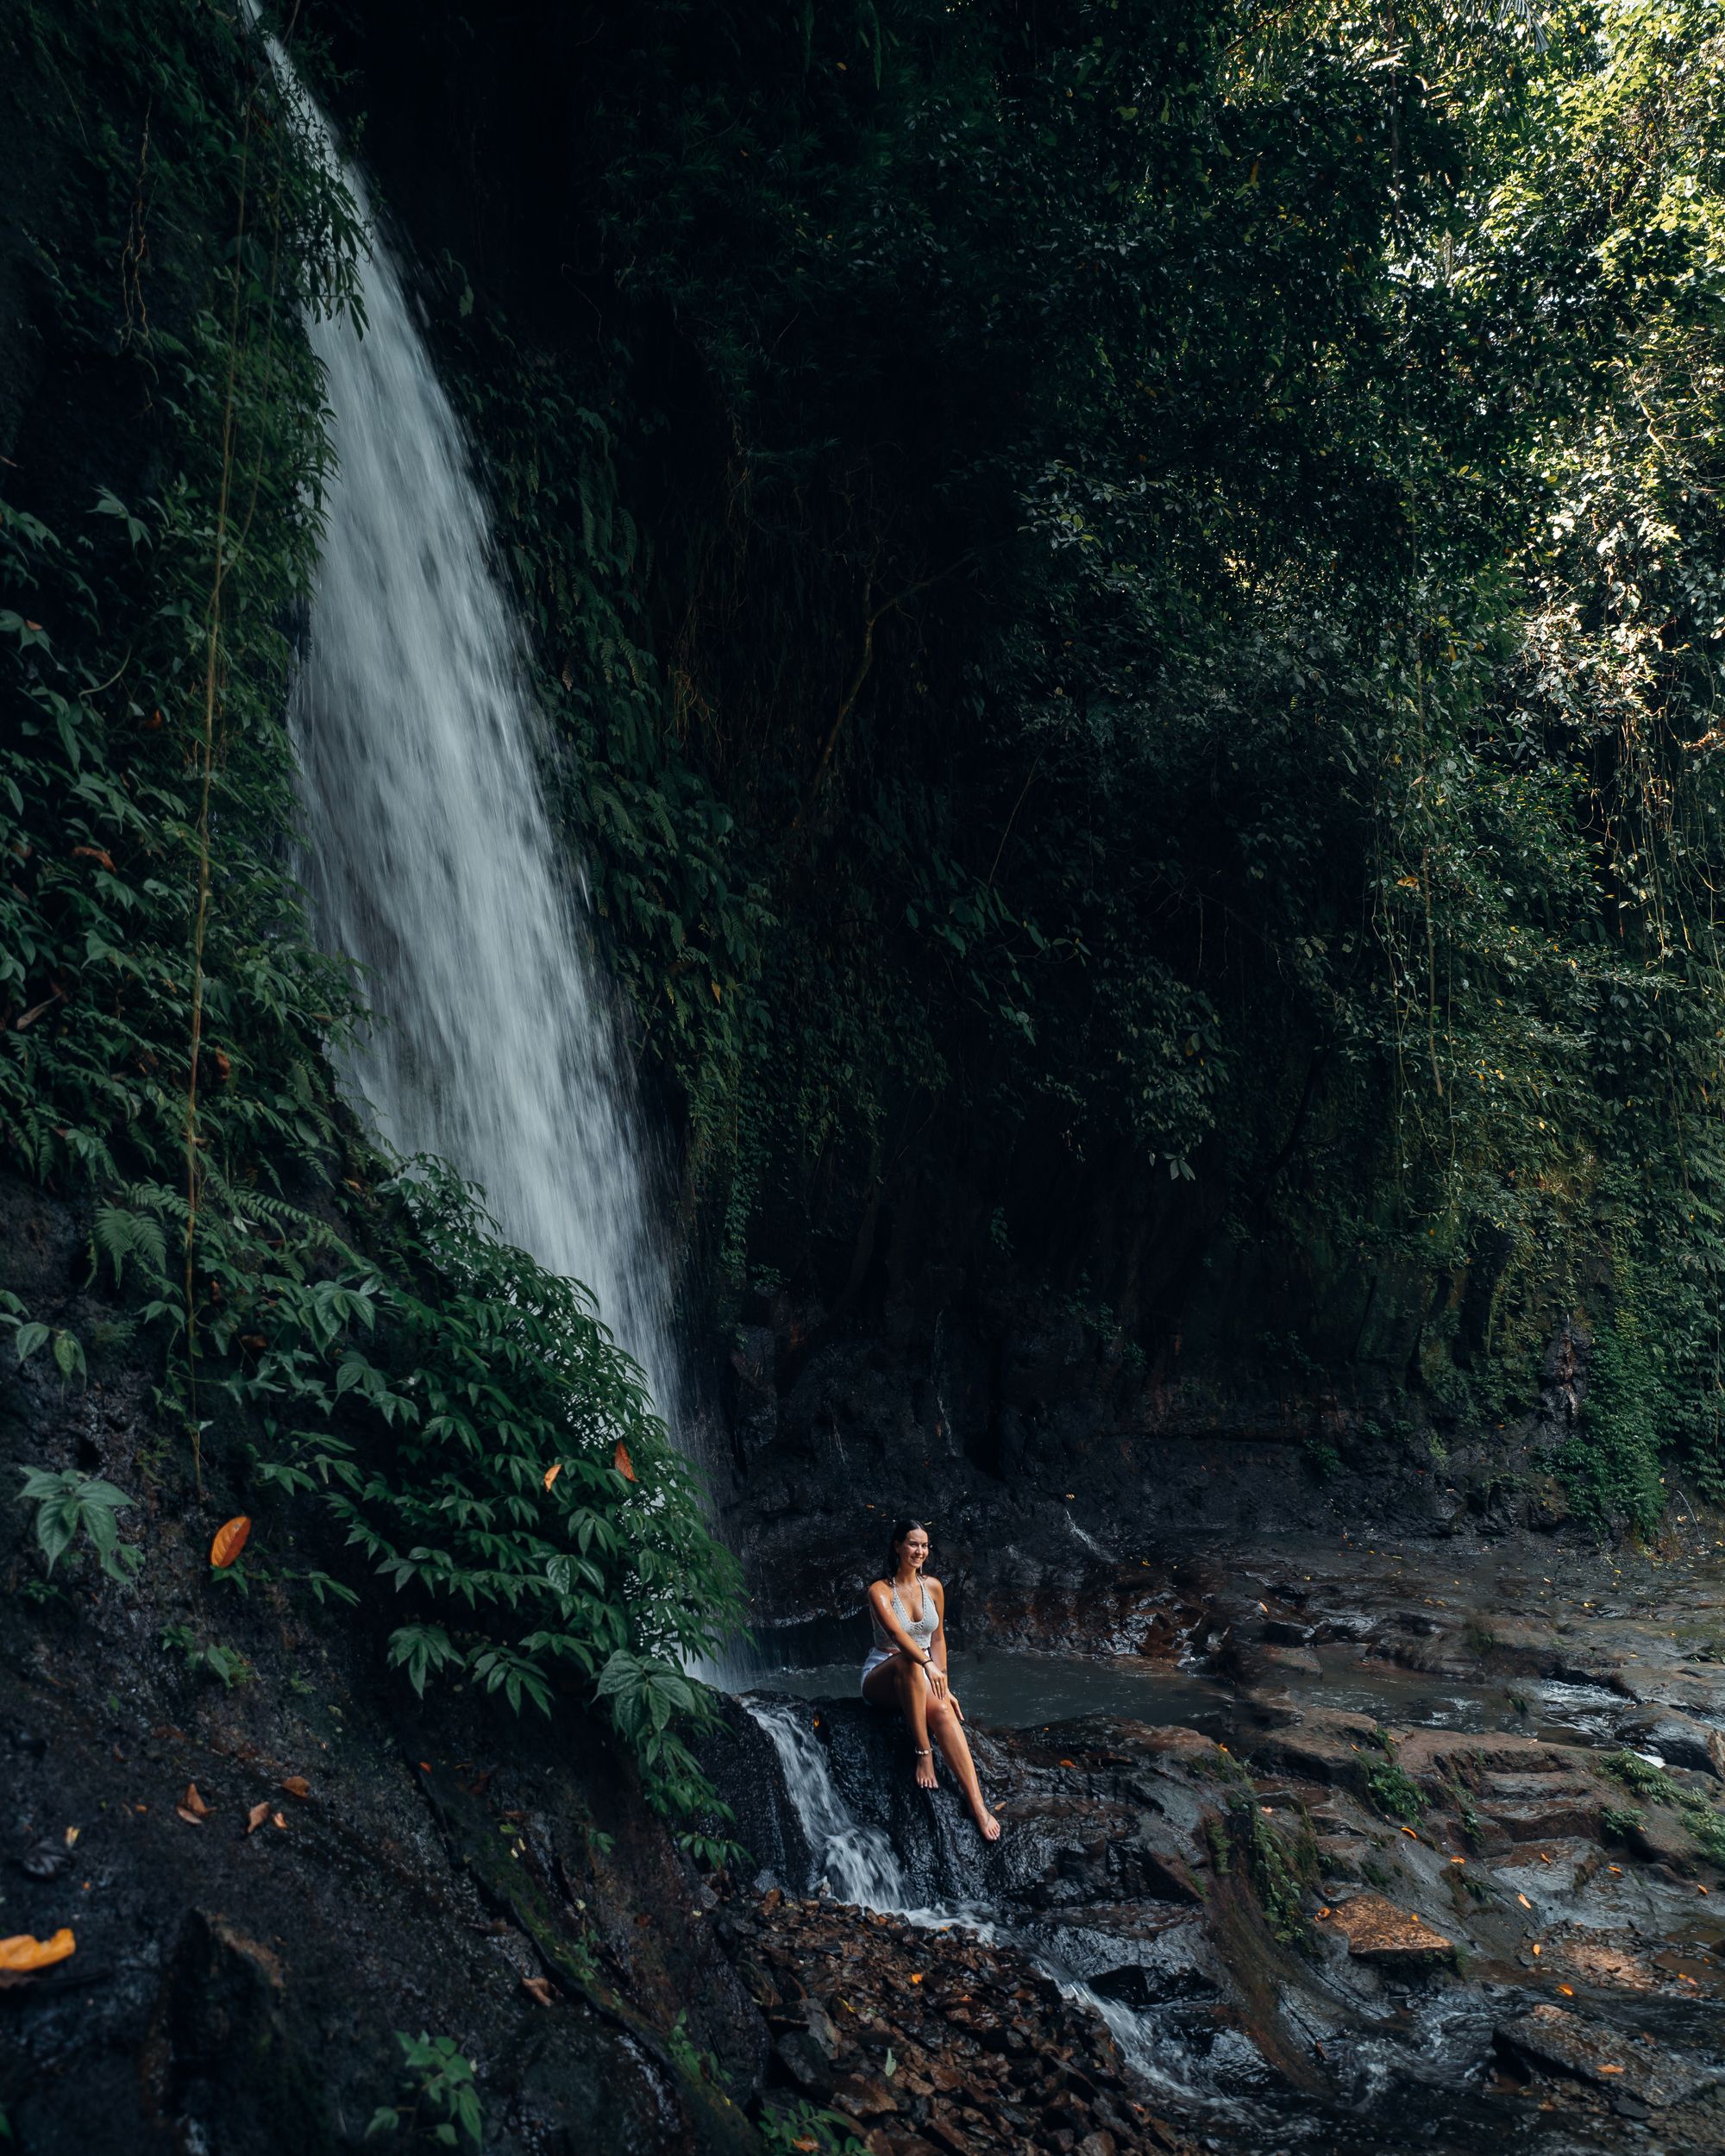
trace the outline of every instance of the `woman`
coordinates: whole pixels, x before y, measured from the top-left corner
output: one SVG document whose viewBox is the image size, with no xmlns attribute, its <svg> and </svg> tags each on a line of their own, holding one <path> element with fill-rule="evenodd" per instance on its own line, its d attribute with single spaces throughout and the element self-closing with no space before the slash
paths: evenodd
<svg viewBox="0 0 1725 2156">
<path fill-rule="evenodd" d="M 868 1590 L 875 1643 L 862 1666 L 862 1689 L 864 1698 L 876 1706 L 900 1708 L 913 1735 L 917 1785 L 931 1790 L 937 1786 L 932 1745 L 937 1742 L 958 1777 L 978 1829 L 988 1843 L 999 1839 L 1000 1825 L 986 1807 L 963 1727 L 963 1711 L 946 1679 L 947 1647 L 944 1620 L 944 1592 L 939 1583 L 923 1574 L 930 1547 L 928 1531 L 920 1522 L 903 1521 L 894 1527 L 888 1576 L 873 1583 Z"/>
</svg>

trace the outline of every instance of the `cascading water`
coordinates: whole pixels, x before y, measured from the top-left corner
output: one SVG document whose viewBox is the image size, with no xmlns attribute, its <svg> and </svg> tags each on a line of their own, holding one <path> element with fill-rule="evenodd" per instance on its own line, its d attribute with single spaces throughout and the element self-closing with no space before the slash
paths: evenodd
<svg viewBox="0 0 1725 2156">
<path fill-rule="evenodd" d="M 479 1186 L 507 1238 L 591 1288 L 614 1336 L 644 1369 L 656 1406 L 674 1430 L 687 1422 L 669 1267 L 655 1231 L 652 1181 L 621 1028 L 593 945 L 591 915 L 565 873 L 540 782 L 540 723 L 526 684 L 524 650 L 463 431 L 433 369 L 388 246 L 375 235 L 361 273 L 366 333 L 344 318 L 311 323 L 309 334 L 324 368 L 337 468 L 325 500 L 326 531 L 292 717 L 311 849 L 304 875 L 320 940 L 361 965 L 373 1023 L 344 1073 L 387 1140 L 402 1152 L 435 1151 Z M 278 50 L 271 54 L 333 164 L 340 162 L 330 131 Z M 365 207 L 362 184 L 344 166 L 345 180 Z"/>
<path fill-rule="evenodd" d="M 834 1782 L 825 1749 L 799 1708 L 786 1701 L 744 1695 L 741 1703 L 773 1745 L 787 1801 L 810 1852 L 814 1877 L 807 1884 L 821 1883 L 837 1899 L 933 1926 L 960 1925 L 990 1941 L 999 1935 L 997 1925 L 976 1907 L 945 1908 L 919 1902 L 890 1839 L 882 1828 L 857 1821 Z M 1107 2022 L 1129 2065 L 1147 2082 L 1185 2096 L 1194 2092 L 1169 2075 L 1138 2016 L 1124 2002 L 1101 1995 L 1044 1955 L 1038 1959 L 1066 1995 L 1090 2008 Z M 806 1883 L 790 1882 L 794 1891 Z"/>
<path fill-rule="evenodd" d="M 783 1702 L 745 1697 L 743 1704 L 775 1749 L 786 1791 L 817 1868 L 837 1898 L 875 1910 L 907 1912 L 911 1904 L 904 1871 L 885 1832 L 856 1821 L 839 1796 L 820 1742 L 794 1709 Z"/>
</svg>

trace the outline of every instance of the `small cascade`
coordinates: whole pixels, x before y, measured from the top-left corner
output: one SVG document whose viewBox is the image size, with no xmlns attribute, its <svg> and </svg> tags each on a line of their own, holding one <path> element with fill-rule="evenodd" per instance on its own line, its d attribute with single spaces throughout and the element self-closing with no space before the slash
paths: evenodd
<svg viewBox="0 0 1725 2156">
<path fill-rule="evenodd" d="M 824 1748 L 810 1727 L 789 1703 L 744 1695 L 742 1704 L 772 1743 L 778 1759 L 787 1796 L 812 1855 L 817 1878 L 824 1877 L 835 1898 L 876 1910 L 908 1914 L 911 1898 L 904 1871 L 884 1830 L 856 1821 L 837 1790 Z"/>
</svg>

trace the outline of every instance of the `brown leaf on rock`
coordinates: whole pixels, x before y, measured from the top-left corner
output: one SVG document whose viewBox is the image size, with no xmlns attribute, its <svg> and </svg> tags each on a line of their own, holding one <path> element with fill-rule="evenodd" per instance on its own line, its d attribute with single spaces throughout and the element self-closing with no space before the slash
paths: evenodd
<svg viewBox="0 0 1725 2156">
<path fill-rule="evenodd" d="M 635 1482 L 637 1479 L 626 1445 L 619 1440 L 615 1446 L 613 1455 L 613 1468 L 629 1482 Z"/>
<path fill-rule="evenodd" d="M 209 1560 L 215 1569 L 226 1569 L 235 1561 L 244 1548 L 251 1530 L 251 1521 L 248 1516 L 242 1514 L 230 1519 L 219 1528 L 212 1541 Z"/>
<path fill-rule="evenodd" d="M 552 1990 L 548 1979 L 542 1976 L 523 1976 L 522 1989 L 527 1992 L 542 2006 L 549 2007 L 553 2002 Z"/>
<path fill-rule="evenodd" d="M 194 1781 L 189 1784 L 181 1802 L 181 1808 L 194 1814 L 200 1820 L 207 1816 L 211 1808 L 203 1798 Z"/>
<path fill-rule="evenodd" d="M 279 1829 L 285 1830 L 287 1823 L 283 1814 L 278 1810 L 273 1815 L 273 1825 Z"/>
<path fill-rule="evenodd" d="M 284 1791 L 298 1799 L 304 1800 L 310 1797 L 310 1784 L 305 1777 L 296 1775 L 285 1778 L 279 1785 Z"/>
<path fill-rule="evenodd" d="M 66 1959 L 76 1951 L 75 1935 L 70 1927 L 62 1927 L 45 1941 L 27 1934 L 0 1939 L 0 1971 L 16 1974 L 28 1973 Z"/>
<path fill-rule="evenodd" d="M 250 1834 L 264 1823 L 268 1815 L 270 1808 L 266 1800 L 252 1806 L 248 1814 L 247 1833 Z"/>
<path fill-rule="evenodd" d="M 187 1823 L 201 1827 L 204 1823 L 204 1819 L 183 1805 L 175 1806 L 176 1814 Z"/>
</svg>

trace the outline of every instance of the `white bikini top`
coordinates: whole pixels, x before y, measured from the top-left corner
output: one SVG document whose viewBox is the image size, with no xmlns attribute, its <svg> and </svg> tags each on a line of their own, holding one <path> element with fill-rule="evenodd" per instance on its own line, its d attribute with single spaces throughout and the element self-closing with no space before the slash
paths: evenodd
<svg viewBox="0 0 1725 2156">
<path fill-rule="evenodd" d="M 915 1645 L 926 1656 L 940 1625 L 938 1612 L 925 1583 L 922 1584 L 923 1615 L 913 1621 L 899 1595 L 895 1581 L 888 1581 L 894 1612 Z M 884 1630 L 871 1600 L 870 1616 L 876 1646 L 888 1652 L 895 1651 L 898 1645 Z"/>
</svg>

